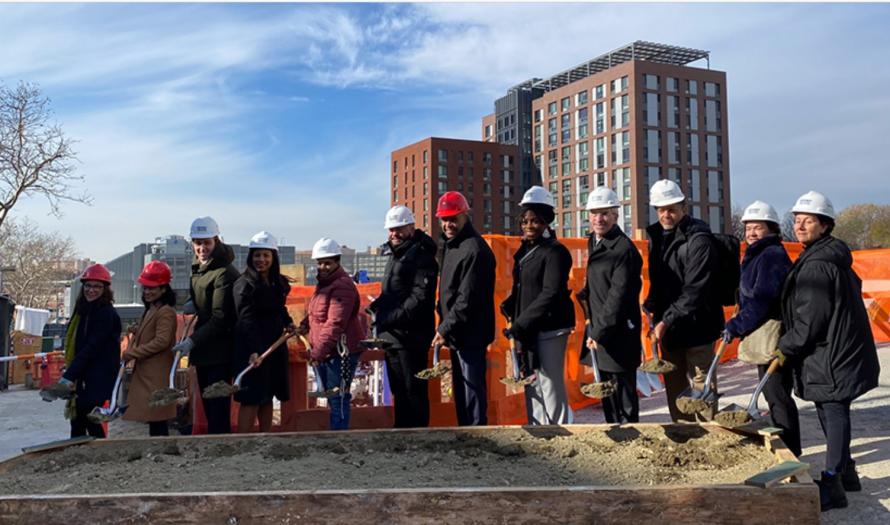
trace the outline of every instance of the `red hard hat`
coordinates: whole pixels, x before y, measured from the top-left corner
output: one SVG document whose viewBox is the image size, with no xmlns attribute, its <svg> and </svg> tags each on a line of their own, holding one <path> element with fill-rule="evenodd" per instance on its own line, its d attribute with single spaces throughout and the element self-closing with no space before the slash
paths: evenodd
<svg viewBox="0 0 890 525">
<path fill-rule="evenodd" d="M 454 191 L 448 191 L 441 196 L 438 202 L 436 214 L 438 218 L 452 217 L 465 212 L 469 211 L 469 206 L 467 200 L 461 193 Z"/>
<path fill-rule="evenodd" d="M 139 284 L 150 287 L 155 287 L 169 284 L 171 280 L 171 269 L 167 264 L 159 260 L 155 260 L 148 263 L 142 271 L 138 279 Z"/>
<path fill-rule="evenodd" d="M 111 274 L 105 266 L 97 263 L 86 268 L 80 277 L 80 281 L 82 282 L 90 280 L 101 281 L 111 285 Z"/>
</svg>

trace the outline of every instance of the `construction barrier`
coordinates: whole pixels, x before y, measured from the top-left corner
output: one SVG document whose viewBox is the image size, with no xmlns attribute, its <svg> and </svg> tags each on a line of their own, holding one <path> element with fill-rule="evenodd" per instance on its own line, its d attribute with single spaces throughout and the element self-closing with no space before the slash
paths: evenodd
<svg viewBox="0 0 890 525">
<path fill-rule="evenodd" d="M 512 368 L 508 341 L 501 334 L 505 327 L 505 320 L 498 311 L 496 315 L 496 337 L 488 352 L 488 421 L 493 425 L 526 423 L 524 394 L 522 389 L 503 385 L 498 379 L 509 374 Z M 863 298 L 867 307 L 876 342 L 890 342 L 890 254 L 890 250 L 854 251 L 854 269 L 863 281 Z M 274 430 L 281 431 L 306 430 L 322 430 L 327 428 L 328 410 L 315 406 L 315 401 L 307 397 L 308 371 L 306 351 L 295 338 L 289 341 L 291 399 L 281 405 L 281 420 Z M 584 317 L 575 300 L 576 328 L 568 339 L 565 372 L 569 402 L 575 411 L 599 402 L 580 393 L 580 385 L 593 381 L 592 373 L 579 362 L 583 332 Z M 495 309 L 511 292 L 513 255 L 521 243 L 518 237 L 486 235 L 486 239 L 493 251 L 497 262 L 495 290 Z M 429 381 L 431 426 L 451 426 L 457 423 L 450 395 L 449 376 Z M 352 407 L 351 428 L 391 428 L 393 419 L 391 406 Z M 587 238 L 560 239 L 572 254 L 573 264 L 568 285 L 573 293 L 584 286 L 587 260 Z M 287 307 L 298 324 L 305 315 L 306 306 L 314 290 L 314 286 L 295 286 L 287 299 Z M 191 373 L 193 433 L 206 433 L 206 425 L 194 375 Z M 648 293 L 648 242 L 633 241 L 644 258 L 641 303 Z M 371 302 L 369 296 L 376 297 L 380 292 L 380 283 L 358 284 L 363 309 Z M 651 342 L 648 338 L 648 322 L 643 317 L 642 340 L 647 358 L 651 358 Z M 798 243 L 784 243 L 793 261 L 801 254 L 802 246 Z M 367 351 L 363 356 L 363 362 L 383 359 L 382 351 Z M 726 351 L 723 361 L 734 359 L 737 354 L 737 340 Z M 236 421 L 237 404 L 233 402 L 232 417 L 233 427 Z M 727 320 L 732 314 L 733 308 L 725 308 Z M 368 324 L 367 316 L 362 312 L 363 323 Z M 447 352 L 443 352 L 442 359 L 449 359 Z"/>
</svg>

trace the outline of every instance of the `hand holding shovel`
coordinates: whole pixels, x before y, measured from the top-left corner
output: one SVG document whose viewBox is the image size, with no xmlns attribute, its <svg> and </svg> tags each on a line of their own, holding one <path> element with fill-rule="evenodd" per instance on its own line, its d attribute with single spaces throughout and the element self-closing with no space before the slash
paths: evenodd
<svg viewBox="0 0 890 525">
<path fill-rule="evenodd" d="M 659 374 L 663 374 L 672 372 L 677 368 L 674 364 L 662 359 L 659 353 L 660 340 L 656 336 L 652 314 L 646 312 L 649 324 L 649 336 L 652 342 L 652 359 L 646 361 L 639 367 L 643 372 Z"/>
<path fill-rule="evenodd" d="M 336 396 L 340 391 L 339 387 L 335 387 L 327 391 L 324 384 L 324 379 L 321 371 L 318 362 L 311 358 L 311 347 L 309 342 L 302 333 L 298 335 L 300 339 L 310 356 L 309 363 L 312 368 L 315 379 L 315 390 L 308 392 L 307 396 L 313 398 L 326 398 Z"/>
<path fill-rule="evenodd" d="M 392 346 L 392 342 L 378 338 L 376 311 L 372 310 L 368 310 L 371 317 L 371 338 L 360 341 L 363 346 L 368 349 L 382 349 L 384 350 Z M 372 296 L 367 296 L 370 301 L 374 302 L 376 298 Z"/>
<path fill-rule="evenodd" d="M 179 390 L 175 388 L 175 374 L 182 356 L 180 351 L 174 352 L 174 359 L 169 374 L 168 387 L 153 391 L 149 399 L 149 407 L 154 408 L 171 405 L 176 403 L 188 401 L 184 391 Z M 190 329 L 197 316 L 193 314 L 185 325 L 179 342 L 184 341 L 188 336 Z"/>
<path fill-rule="evenodd" d="M 98 424 L 109 422 L 121 416 L 126 409 L 126 406 L 119 406 L 118 400 L 121 388 L 122 378 L 124 377 L 126 368 L 126 361 L 121 360 L 119 370 L 114 385 L 110 402 L 108 408 L 102 407 L 95 407 L 86 417 L 92 422 Z"/>
<path fill-rule="evenodd" d="M 534 383 L 536 379 L 536 374 L 526 369 L 526 365 L 524 357 L 524 353 L 517 348 L 515 338 L 512 333 L 512 321 L 508 319 L 505 334 L 508 338 L 510 347 L 512 364 L 512 376 L 507 376 L 500 378 L 500 382 L 508 386 L 519 386 L 523 387 Z"/>
<path fill-rule="evenodd" d="M 718 363 L 724 354 L 727 346 L 727 341 L 723 338 L 721 338 L 717 352 L 713 358 L 706 375 L 703 388 L 700 390 L 691 385 L 684 390 L 676 399 L 676 403 L 678 410 L 685 414 L 694 414 L 707 411 L 710 407 L 715 406 L 718 400 L 718 395 L 713 388 L 715 374 Z"/>
<path fill-rule="evenodd" d="M 450 364 L 440 361 L 440 351 L 444 344 L 438 343 L 433 346 L 433 367 L 425 369 L 415 374 L 415 377 L 427 380 L 441 377 L 451 370 Z"/>
<path fill-rule="evenodd" d="M 588 348 L 591 357 L 591 361 L 594 377 L 594 383 L 581 386 L 581 391 L 585 396 L 600 399 L 608 397 L 612 395 L 616 392 L 616 385 L 614 381 L 603 382 L 599 368 L 596 353 L 596 343 L 590 336 L 590 310 L 588 302 L 580 292 L 576 292 L 575 297 L 582 311 L 585 321 L 585 325 L 584 336 L 586 345 L 587 340 L 592 341 L 593 348 Z"/>
<path fill-rule="evenodd" d="M 757 408 L 757 402 L 760 394 L 769 378 L 781 364 L 782 358 L 774 358 L 771 362 L 766 372 L 755 388 L 748 405 L 746 409 L 734 404 L 729 405 L 722 410 L 715 416 L 714 421 L 723 426 L 730 428 L 734 428 L 762 420 L 762 417 Z"/>
<path fill-rule="evenodd" d="M 234 384 L 230 384 L 226 381 L 219 381 L 205 388 L 202 397 L 208 399 L 227 397 L 241 390 L 241 383 L 245 375 L 252 370 L 258 368 L 267 357 L 288 339 L 297 334 L 294 332 L 285 332 L 266 350 L 255 359 L 252 360 L 236 377 Z"/>
</svg>

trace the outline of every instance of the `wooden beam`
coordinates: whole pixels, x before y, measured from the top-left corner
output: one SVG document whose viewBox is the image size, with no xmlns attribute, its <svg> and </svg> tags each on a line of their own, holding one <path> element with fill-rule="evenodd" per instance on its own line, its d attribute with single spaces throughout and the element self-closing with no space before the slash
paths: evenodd
<svg viewBox="0 0 890 525">
<path fill-rule="evenodd" d="M 785 461 L 745 480 L 744 484 L 761 488 L 765 488 L 773 486 L 781 481 L 804 472 L 808 472 L 809 468 L 808 464 L 795 461 Z"/>
</svg>

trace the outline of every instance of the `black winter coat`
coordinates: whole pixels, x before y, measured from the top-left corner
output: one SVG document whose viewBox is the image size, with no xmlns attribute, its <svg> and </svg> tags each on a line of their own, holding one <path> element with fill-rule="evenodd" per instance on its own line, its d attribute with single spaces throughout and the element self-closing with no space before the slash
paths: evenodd
<svg viewBox="0 0 890 525">
<path fill-rule="evenodd" d="M 236 280 L 233 287 L 233 297 L 237 317 L 235 328 L 234 372 L 238 373 L 248 365 L 250 354 L 261 354 L 283 334 L 285 327 L 293 323 L 285 305 L 290 286 L 284 277 L 279 276 L 279 286 L 274 286 L 264 281 L 254 272 L 247 271 Z M 245 390 L 236 394 L 236 400 L 242 403 L 261 404 L 271 401 L 273 395 L 281 401 L 289 400 L 288 383 L 288 352 L 286 342 L 277 349 L 264 361 L 259 369 L 245 375 L 242 386 L 246 386 Z"/>
<path fill-rule="evenodd" d="M 233 332 L 235 321 L 235 312 L 232 287 L 240 275 L 232 264 L 234 253 L 231 247 L 220 242 L 216 246 L 209 261 L 201 265 L 196 258 L 192 266 L 190 296 L 197 310 L 197 318 L 191 338 L 195 345 L 189 356 L 190 363 L 196 366 L 231 365 L 233 349 Z"/>
<path fill-rule="evenodd" d="M 537 340 L 537 333 L 574 327 L 575 321 L 574 308 L 568 287 L 568 280 L 572 265 L 572 257 L 568 250 L 554 238 L 540 239 L 535 245 L 523 240 L 514 257 L 512 294 L 501 304 L 501 310 L 512 318 L 512 332 L 515 338 L 522 343 L 534 345 Z"/>
<path fill-rule="evenodd" d="M 437 330 L 445 339 L 448 345 L 460 349 L 484 350 L 494 339 L 494 292 L 496 261 L 492 250 L 469 222 L 452 240 L 442 235 L 443 246 L 439 290 L 439 301 L 437 307 L 440 317 L 440 323 Z"/>
<path fill-rule="evenodd" d="M 426 352 L 435 333 L 435 314 L 438 265 L 436 260 L 437 248 L 435 241 L 421 230 L 416 229 L 412 238 L 394 247 L 389 243 L 384 245 L 383 254 L 391 256 L 386 265 L 380 296 L 372 303 L 371 308 L 375 313 L 379 338 L 392 342 L 394 347 L 421 350 Z"/>
<path fill-rule="evenodd" d="M 791 268 L 782 291 L 782 306 L 783 334 L 779 341 L 779 348 L 788 358 L 785 366 L 791 366 L 794 372 L 795 392 L 798 397 L 814 402 L 845 401 L 853 400 L 877 386 L 880 368 L 873 336 L 861 293 L 861 281 L 852 268 L 852 255 L 845 242 L 830 236 L 826 236 L 807 247 Z"/>
<path fill-rule="evenodd" d="M 739 291 L 739 308 L 737 314 L 726 323 L 726 330 L 734 337 L 743 337 L 753 332 L 770 319 L 781 319 L 781 292 L 784 281 L 791 267 L 792 263 L 778 235 L 769 235 L 747 247 L 741 266 L 741 277 Z"/>
<path fill-rule="evenodd" d="M 663 343 L 669 348 L 685 348 L 712 343 L 719 337 L 724 325 L 723 307 L 718 292 L 719 253 L 709 226 L 704 222 L 686 215 L 668 235 L 658 222 L 646 228 L 650 238 L 649 251 L 649 267 L 650 287 L 645 306 L 653 314 L 655 324 L 663 320 L 668 326 Z"/>
<path fill-rule="evenodd" d="M 98 305 L 94 302 L 87 304 L 86 308 L 78 309 L 79 320 L 75 337 L 75 352 L 73 360 L 62 377 L 76 383 L 76 405 L 85 409 L 96 406 L 100 406 L 111 397 L 120 364 L 121 352 L 120 344 L 121 320 L 113 305 L 109 303 Z"/>
<path fill-rule="evenodd" d="M 621 230 L 618 226 L 614 226 L 595 248 L 595 237 L 592 233 L 588 239 L 588 257 L 585 288 L 579 293 L 579 297 L 588 302 L 591 319 L 588 335 L 598 343 L 597 360 L 600 369 L 609 372 L 631 372 L 639 366 L 641 361 L 641 326 L 640 295 L 642 287 L 642 257 L 634 244 Z M 581 354 L 586 357 L 586 344 Z"/>
</svg>

